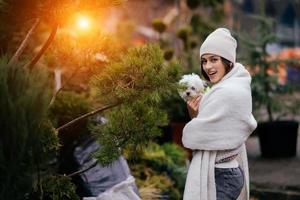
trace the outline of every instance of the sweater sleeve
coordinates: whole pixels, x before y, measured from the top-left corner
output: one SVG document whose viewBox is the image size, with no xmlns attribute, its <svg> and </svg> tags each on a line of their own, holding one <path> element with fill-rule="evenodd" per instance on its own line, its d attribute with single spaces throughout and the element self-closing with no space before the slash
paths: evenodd
<svg viewBox="0 0 300 200">
<path fill-rule="evenodd" d="M 220 150 L 233 149 L 237 148 L 243 144 L 255 128 L 256 126 L 256 122 L 252 115 L 251 92 L 248 96 L 247 91 L 237 90 L 233 87 L 219 87 L 210 93 L 203 102 L 200 102 L 199 113 L 197 117 L 192 120 L 184 127 L 182 141 L 184 146 L 191 149 L 206 150 Z"/>
</svg>

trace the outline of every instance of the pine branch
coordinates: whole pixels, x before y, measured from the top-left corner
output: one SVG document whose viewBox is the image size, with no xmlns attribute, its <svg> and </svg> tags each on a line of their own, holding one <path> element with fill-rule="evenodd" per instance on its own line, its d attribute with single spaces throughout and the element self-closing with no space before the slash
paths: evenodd
<svg viewBox="0 0 300 200">
<path fill-rule="evenodd" d="M 68 175 L 66 176 L 71 177 L 78 175 L 87 171 L 90 169 L 91 169 L 96 166 L 98 162 L 96 160 L 95 162 L 86 168 L 75 172 Z"/>
<path fill-rule="evenodd" d="M 90 112 L 83 115 L 79 117 L 78 117 L 71 121 L 61 126 L 56 129 L 58 132 L 78 122 L 86 118 L 94 115 L 98 113 L 106 110 L 116 106 L 120 104 L 121 103 L 116 103 L 118 104 L 109 105 L 102 107 Z"/>
<path fill-rule="evenodd" d="M 29 42 L 29 40 L 40 23 L 41 22 L 40 19 L 36 19 L 35 22 L 31 28 L 28 32 L 21 44 L 11 59 L 10 58 L 9 65 L 12 65 L 16 63 L 21 55 L 24 51 L 24 50 L 28 44 Z"/>
<path fill-rule="evenodd" d="M 62 91 L 65 86 L 68 85 L 68 84 L 74 77 L 77 73 L 82 67 L 83 66 L 79 67 L 78 67 L 71 75 L 67 80 L 54 94 L 50 102 L 48 107 L 51 107 L 53 104 L 57 96 L 60 92 L 61 91 Z"/>
<path fill-rule="evenodd" d="M 58 25 L 57 23 L 53 25 L 51 32 L 47 40 L 43 46 L 40 50 L 31 61 L 24 66 L 25 68 L 29 67 L 28 68 L 32 69 L 37 62 L 38 62 L 41 57 L 45 52 L 52 42 L 53 41 L 58 29 Z"/>
</svg>

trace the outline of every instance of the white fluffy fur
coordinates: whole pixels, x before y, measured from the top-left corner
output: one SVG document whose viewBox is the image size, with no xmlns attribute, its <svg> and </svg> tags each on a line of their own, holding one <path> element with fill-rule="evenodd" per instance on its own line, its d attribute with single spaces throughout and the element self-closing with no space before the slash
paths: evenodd
<svg viewBox="0 0 300 200">
<path fill-rule="evenodd" d="M 184 75 L 183 74 L 181 81 L 180 79 L 179 83 L 184 89 L 180 89 L 179 92 L 180 96 L 186 101 L 187 101 L 194 97 L 204 93 L 205 85 L 206 83 L 197 75 L 193 73 L 192 74 Z"/>
</svg>

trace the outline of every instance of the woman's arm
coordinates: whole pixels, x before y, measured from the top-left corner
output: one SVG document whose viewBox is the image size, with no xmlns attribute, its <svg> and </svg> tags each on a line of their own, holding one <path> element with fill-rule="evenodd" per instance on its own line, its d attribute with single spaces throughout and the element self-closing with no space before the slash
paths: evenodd
<svg viewBox="0 0 300 200">
<path fill-rule="evenodd" d="M 187 102 L 187 106 L 189 114 L 192 120 L 194 118 L 198 115 L 199 104 L 201 100 L 202 96 L 201 95 L 199 96 L 194 98 L 188 101 Z"/>
<path fill-rule="evenodd" d="M 244 143 L 256 126 L 256 122 L 252 115 L 251 96 L 249 92 L 248 96 L 243 90 L 236 90 L 234 85 L 230 85 L 230 87 L 217 87 L 212 89 L 201 101 L 201 112 L 184 127 L 182 141 L 184 146 L 191 149 L 212 150 L 216 150 L 235 149 Z"/>
</svg>

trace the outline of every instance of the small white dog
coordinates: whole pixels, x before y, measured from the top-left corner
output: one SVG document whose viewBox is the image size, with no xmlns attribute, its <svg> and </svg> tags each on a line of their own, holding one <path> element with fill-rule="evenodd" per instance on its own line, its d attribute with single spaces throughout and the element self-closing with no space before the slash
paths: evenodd
<svg viewBox="0 0 300 200">
<path fill-rule="evenodd" d="M 183 75 L 181 80 L 179 82 L 180 87 L 179 92 L 180 96 L 185 100 L 183 101 L 187 101 L 196 96 L 198 96 L 204 93 L 206 85 L 207 85 L 205 81 L 204 81 L 197 75 L 193 73 L 192 74 L 184 75 Z"/>
</svg>

